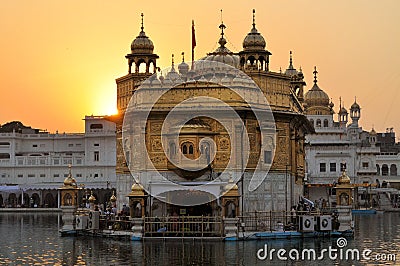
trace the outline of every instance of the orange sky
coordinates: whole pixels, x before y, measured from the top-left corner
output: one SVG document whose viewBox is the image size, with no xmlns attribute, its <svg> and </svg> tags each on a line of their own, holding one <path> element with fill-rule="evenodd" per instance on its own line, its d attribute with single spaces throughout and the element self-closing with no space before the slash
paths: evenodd
<svg viewBox="0 0 400 266">
<path fill-rule="evenodd" d="M 0 5 L 0 34 L 2 38 L 0 53 L 0 81 L 1 87 L 0 124 L 17 119 L 32 127 L 63 132 L 81 132 L 85 129 L 82 119 L 86 115 L 105 115 L 116 109 L 116 91 L 115 78 L 125 75 L 128 69 L 125 55 L 130 52 L 130 43 L 140 32 L 140 12 L 145 14 L 145 31 L 155 45 L 155 51 L 160 57 L 158 64 L 162 68 L 170 65 L 171 53 L 175 53 L 178 63 L 183 50 L 190 59 L 191 39 L 191 19 L 195 20 L 197 45 L 195 58 L 199 59 L 216 48 L 219 36 L 220 12 L 222 7 L 229 49 L 235 52 L 241 51 L 243 39 L 251 28 L 252 8 L 256 9 L 256 26 L 267 41 L 267 49 L 271 52 L 270 67 L 272 71 L 287 68 L 290 49 L 294 54 L 294 64 L 296 68 L 302 67 L 308 90 L 312 85 L 314 64 L 319 69 L 318 85 L 333 98 L 337 112 L 340 95 L 348 110 L 356 95 L 361 108 L 361 124 L 367 131 L 374 125 L 376 130 L 383 131 L 389 127 L 394 127 L 400 137 L 399 103 L 400 99 L 400 55 L 399 51 L 400 43 L 400 0 L 369 1 L 359 0 L 313 1 L 309 0 L 297 1 L 282 0 L 278 1 L 237 1 L 241 4 L 231 5 L 236 1 L 160 1 L 38 0 L 1 0 Z"/>
</svg>

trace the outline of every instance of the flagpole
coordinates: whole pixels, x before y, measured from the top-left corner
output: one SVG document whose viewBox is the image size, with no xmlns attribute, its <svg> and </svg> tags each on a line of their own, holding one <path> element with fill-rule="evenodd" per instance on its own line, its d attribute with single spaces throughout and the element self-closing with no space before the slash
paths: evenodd
<svg viewBox="0 0 400 266">
<path fill-rule="evenodd" d="M 194 49 L 196 45 L 195 32 L 194 24 L 194 20 L 192 20 L 192 67 L 191 67 L 193 71 L 194 67 Z"/>
</svg>

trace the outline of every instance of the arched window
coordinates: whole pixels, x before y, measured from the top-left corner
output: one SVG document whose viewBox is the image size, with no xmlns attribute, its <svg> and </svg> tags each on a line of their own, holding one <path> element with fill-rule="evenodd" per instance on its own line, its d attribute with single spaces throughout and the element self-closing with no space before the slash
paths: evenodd
<svg viewBox="0 0 400 266">
<path fill-rule="evenodd" d="M 186 142 L 181 145 L 182 153 L 185 154 L 190 154 L 190 155 L 194 154 L 194 148 L 193 143 L 189 142 Z"/>
<path fill-rule="evenodd" d="M 389 170 L 388 165 L 384 164 L 382 166 L 382 176 L 388 176 Z"/>
<path fill-rule="evenodd" d="M 321 127 L 321 121 L 322 120 L 318 119 L 316 121 L 316 127 Z"/>
<path fill-rule="evenodd" d="M 391 164 L 390 169 L 390 176 L 397 176 L 397 166 L 395 164 Z"/>
<path fill-rule="evenodd" d="M 328 121 L 326 118 L 323 123 L 324 128 L 325 127 L 328 127 L 329 123 L 328 125 Z"/>
<path fill-rule="evenodd" d="M 378 177 L 381 173 L 380 172 L 380 167 L 377 163 L 376 165 L 377 173 Z"/>
<path fill-rule="evenodd" d="M 189 146 L 189 154 L 193 154 L 194 153 L 193 146 L 191 143 Z"/>
</svg>

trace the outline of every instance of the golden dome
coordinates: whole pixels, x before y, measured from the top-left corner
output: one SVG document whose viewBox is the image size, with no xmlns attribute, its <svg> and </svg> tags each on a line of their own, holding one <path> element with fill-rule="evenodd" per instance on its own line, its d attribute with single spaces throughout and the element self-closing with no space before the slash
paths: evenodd
<svg viewBox="0 0 400 266">
<path fill-rule="evenodd" d="M 135 182 L 132 186 L 131 189 L 132 192 L 138 191 L 142 191 L 144 190 L 142 185 L 138 183 Z"/>
<path fill-rule="evenodd" d="M 226 64 L 234 67 L 239 68 L 240 58 L 237 54 L 235 54 L 226 47 L 225 46 L 227 42 L 225 38 L 224 37 L 224 29 L 227 27 L 222 23 L 219 27 L 221 30 L 221 36 L 218 42 L 220 46 L 213 52 L 209 53 L 204 57 L 199 60 L 204 60 L 197 63 L 197 64 L 201 65 L 202 63 L 203 67 L 207 67 L 207 61 L 213 61 Z"/>
<path fill-rule="evenodd" d="M 115 195 L 114 191 L 113 189 L 113 193 L 111 197 L 110 198 L 111 203 L 112 202 L 116 202 L 117 199 Z"/>
<path fill-rule="evenodd" d="M 64 185 L 64 187 L 70 187 L 77 188 L 77 184 L 75 178 L 72 177 L 71 169 L 71 165 L 69 165 L 69 173 L 67 177 L 65 178 L 63 183 Z"/>
<path fill-rule="evenodd" d="M 144 31 L 143 20 L 143 13 L 141 14 L 142 18 L 142 22 L 141 31 L 138 36 L 134 39 L 131 45 L 131 50 L 132 54 L 152 54 L 154 49 L 154 47 L 153 43 L 146 35 Z"/>
<path fill-rule="evenodd" d="M 305 101 L 307 105 L 307 107 L 316 106 L 330 106 L 330 101 L 329 97 L 324 91 L 320 89 L 316 83 L 315 83 L 311 90 L 308 91 L 305 95 Z"/>
<path fill-rule="evenodd" d="M 145 196 L 145 192 L 143 186 L 140 184 L 136 182 L 132 185 L 130 194 L 128 194 L 128 197 L 141 197 Z"/>
<path fill-rule="evenodd" d="M 243 42 L 243 47 L 245 51 L 252 50 L 256 51 L 265 50 L 266 44 L 266 42 L 262 35 L 258 32 L 255 26 L 255 11 L 253 8 L 253 27 L 249 33 L 246 36 Z"/>
<path fill-rule="evenodd" d="M 91 194 L 88 200 L 89 200 L 90 203 L 93 203 L 97 200 L 96 199 L 94 196 L 92 191 L 91 190 Z"/>
<path fill-rule="evenodd" d="M 328 95 L 321 89 L 319 87 L 317 84 L 317 71 L 315 66 L 314 68 L 314 84 L 312 88 L 306 93 L 304 97 L 307 108 L 314 107 L 314 106 L 325 107 L 329 109 L 331 109 L 333 105 L 330 101 L 330 99 Z"/>
<path fill-rule="evenodd" d="M 231 178 L 226 185 L 224 187 L 224 191 L 227 192 L 233 190 L 238 190 L 238 187 L 236 183 L 235 184 Z"/>
<path fill-rule="evenodd" d="M 357 109 L 361 109 L 359 104 L 355 101 L 352 105 L 350 109 L 354 110 Z"/>
<path fill-rule="evenodd" d="M 348 113 L 345 107 L 341 107 L 339 111 L 339 114 L 347 114 Z"/>
<path fill-rule="evenodd" d="M 350 184 L 351 181 L 349 176 L 346 173 L 346 171 L 343 171 L 341 176 L 338 179 L 338 184 Z"/>
</svg>

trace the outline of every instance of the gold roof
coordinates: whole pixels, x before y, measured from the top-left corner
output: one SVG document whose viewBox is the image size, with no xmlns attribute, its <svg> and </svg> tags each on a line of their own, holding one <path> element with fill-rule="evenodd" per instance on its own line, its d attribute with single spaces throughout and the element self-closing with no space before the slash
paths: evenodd
<svg viewBox="0 0 400 266">
<path fill-rule="evenodd" d="M 88 200 L 89 200 L 90 203 L 93 203 L 97 200 L 96 199 L 94 196 L 92 191 L 91 190 L 91 194 Z"/>
<path fill-rule="evenodd" d="M 111 197 L 110 198 L 111 203 L 112 202 L 116 202 L 117 199 L 115 195 L 114 191 L 114 189 Z"/>
<path fill-rule="evenodd" d="M 346 173 L 346 171 L 343 171 L 341 176 L 338 179 L 338 184 L 350 184 L 351 181 L 349 176 Z"/>
<path fill-rule="evenodd" d="M 68 176 L 64 179 L 63 186 L 60 188 L 65 189 L 77 188 L 77 184 L 75 178 L 72 177 L 71 169 L 71 165 L 67 166 L 69 167 L 69 172 Z"/>
<path fill-rule="evenodd" d="M 131 193 L 127 196 L 130 197 L 140 197 L 145 196 L 145 192 L 143 186 L 140 184 L 136 182 L 132 185 L 131 189 Z"/>
<path fill-rule="evenodd" d="M 143 13 L 141 14 L 142 18 L 142 21 L 141 30 L 139 34 L 133 41 L 131 45 L 131 50 L 132 54 L 152 54 L 154 49 L 154 47 L 153 43 L 146 35 L 144 31 L 143 20 Z"/>
<path fill-rule="evenodd" d="M 236 183 L 235 184 L 231 178 L 226 185 L 224 187 L 224 196 L 239 196 L 238 189 L 238 187 Z"/>
<path fill-rule="evenodd" d="M 314 84 L 312 88 L 306 93 L 304 98 L 307 106 L 307 108 L 314 106 L 317 106 L 330 107 L 330 100 L 328 95 L 321 89 L 319 87 L 317 84 L 317 71 L 315 66 L 314 69 Z"/>
<path fill-rule="evenodd" d="M 243 42 L 243 46 L 244 50 L 253 50 L 257 51 L 261 50 L 265 50 L 266 44 L 266 42 L 264 38 L 257 30 L 255 26 L 255 11 L 253 8 L 253 26 L 251 30 L 246 36 Z"/>
</svg>

